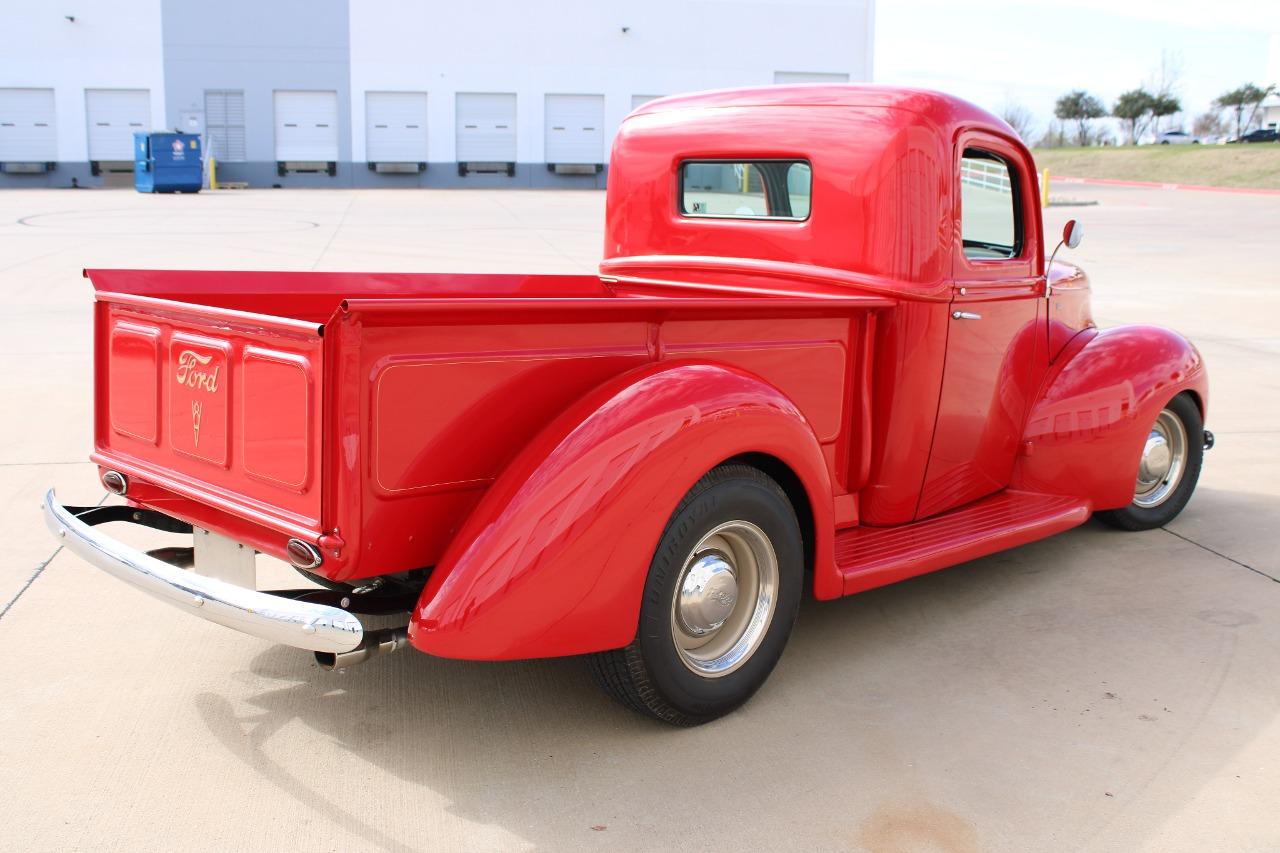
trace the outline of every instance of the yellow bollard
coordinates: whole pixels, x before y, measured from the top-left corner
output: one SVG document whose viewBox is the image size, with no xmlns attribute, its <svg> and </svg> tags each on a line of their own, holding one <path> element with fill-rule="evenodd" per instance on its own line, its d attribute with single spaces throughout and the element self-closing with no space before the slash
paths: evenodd
<svg viewBox="0 0 1280 853">
<path fill-rule="evenodd" d="M 1041 198 L 1042 208 L 1047 208 L 1049 204 L 1050 172 L 1047 168 L 1042 171 L 1042 183 Z"/>
<path fill-rule="evenodd" d="M 209 161 L 210 179 L 210 190 L 217 190 L 216 171 L 216 158 L 210 157 Z"/>
</svg>

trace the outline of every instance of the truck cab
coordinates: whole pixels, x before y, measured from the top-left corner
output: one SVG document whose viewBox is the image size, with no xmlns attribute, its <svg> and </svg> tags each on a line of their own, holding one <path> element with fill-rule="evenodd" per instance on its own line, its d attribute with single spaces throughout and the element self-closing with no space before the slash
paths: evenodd
<svg viewBox="0 0 1280 853">
<path fill-rule="evenodd" d="M 878 314 L 870 361 L 874 368 L 867 468 L 832 474 L 857 497 L 859 522 L 881 526 L 910 522 L 965 504 L 1010 485 L 1030 405 L 1054 357 L 1074 336 L 1092 329 L 1086 276 L 1066 264 L 1055 269 L 1053 288 L 1046 279 L 1037 174 L 1031 155 L 1007 126 L 969 104 L 937 93 L 873 87 L 803 87 L 697 95 L 654 102 L 626 121 L 615 146 L 603 273 L 640 292 L 683 291 L 694 282 L 707 293 L 729 284 L 758 292 L 877 293 L 894 298 L 894 307 Z M 673 195 L 673 173 L 685 193 L 695 168 L 753 169 L 763 186 L 771 177 L 764 163 L 803 163 L 812 188 L 802 217 L 690 212 Z M 757 192 L 750 180 L 741 186 L 744 196 Z M 646 279 L 670 279 L 665 290 Z"/>
<path fill-rule="evenodd" d="M 871 86 L 777 86 L 676 96 L 647 103 L 624 120 L 611 153 L 603 259 L 597 276 L 550 276 L 93 270 L 97 383 L 94 461 L 123 505 L 91 511 L 45 500 L 49 527 L 89 562 L 197 615 L 315 652 L 326 667 L 344 667 L 408 645 L 435 656 L 490 660 L 583 654 L 597 680 L 624 704 L 676 724 L 696 724 L 731 711 L 760 687 L 782 653 L 804 589 L 832 599 L 1026 543 L 1099 517 L 1130 530 L 1166 523 L 1191 497 L 1206 445 L 1207 378 L 1198 351 L 1177 333 L 1144 325 L 1097 330 L 1089 313 L 1089 281 L 1077 267 L 1047 262 L 1034 159 L 1006 124 L 967 102 L 935 92 Z M 193 534 L 196 544 L 182 557 L 133 552 L 94 528 L 121 519 Z M 287 559 L 315 585 L 268 592 L 254 588 L 252 553 Z M 403 627 L 369 629 L 367 616 L 403 613 Z"/>
</svg>

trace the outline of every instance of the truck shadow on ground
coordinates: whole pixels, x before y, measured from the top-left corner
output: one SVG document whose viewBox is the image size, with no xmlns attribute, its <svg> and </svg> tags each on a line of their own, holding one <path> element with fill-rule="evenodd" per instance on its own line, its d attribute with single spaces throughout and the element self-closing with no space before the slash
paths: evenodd
<svg viewBox="0 0 1280 853">
<path fill-rule="evenodd" d="M 732 716 L 697 729 L 672 729 L 617 706 L 594 687 L 579 659 L 483 664 L 435 659 L 410 651 L 338 673 L 321 672 L 304 652 L 277 646 L 258 654 L 240 680 L 253 687 L 244 703 L 211 692 L 197 696 L 199 714 L 218 742 L 280 792 L 369 846 L 398 852 L 423 848 L 411 825 L 370 817 L 388 812 L 383 798 L 407 807 L 440 809 L 498 836 L 480 846 L 572 847 L 592 842 L 594 827 L 610 827 L 609 841 L 651 846 L 660 838 L 685 837 L 691 846 L 795 846 L 797 813 L 841 828 L 809 827 L 834 846 L 892 850 L 923 840 L 944 849 L 973 849 L 993 823 L 1004 836 L 1025 815 L 1028 850 L 1050 840 L 1056 802 L 1108 792 L 1094 819 L 1072 830 L 1081 841 L 1101 835 L 1156 778 L 1162 779 L 1160 803 L 1144 803 L 1143 822 L 1154 828 L 1206 781 L 1192 773 L 1172 782 L 1161 776 L 1235 681 L 1250 677 L 1237 652 L 1239 631 L 1256 631 L 1274 645 L 1280 622 L 1280 589 L 1165 530 L 1123 535 L 1094 522 L 1061 536 L 838 602 L 806 601 L 785 658 L 758 696 Z M 1275 499 L 1203 490 L 1187 513 L 1200 524 L 1223 512 L 1280 517 Z M 1198 742 L 1196 767 L 1222 767 L 1258 733 L 1248 722 Z M 700 790 L 699 812 L 746 815 L 738 827 L 710 834 L 698 815 L 662 804 L 676 790 Z M 273 737 L 299 723 L 314 732 L 314 754 L 272 749 Z M 1010 743 L 1039 756 L 1009 761 Z"/>
</svg>

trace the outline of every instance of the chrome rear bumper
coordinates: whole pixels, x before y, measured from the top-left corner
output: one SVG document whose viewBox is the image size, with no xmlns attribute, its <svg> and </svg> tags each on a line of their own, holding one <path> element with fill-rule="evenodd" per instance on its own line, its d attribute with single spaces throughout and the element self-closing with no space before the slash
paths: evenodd
<svg viewBox="0 0 1280 853">
<path fill-rule="evenodd" d="M 295 600 L 244 588 L 187 571 L 125 545 L 100 533 L 80 520 L 59 503 L 52 488 L 44 499 L 44 515 L 47 526 L 66 548 L 98 568 L 167 603 L 203 618 L 270 641 L 318 652 L 335 653 L 350 652 L 362 644 L 365 630 L 358 618 L 346 610 L 321 604 Z"/>
</svg>

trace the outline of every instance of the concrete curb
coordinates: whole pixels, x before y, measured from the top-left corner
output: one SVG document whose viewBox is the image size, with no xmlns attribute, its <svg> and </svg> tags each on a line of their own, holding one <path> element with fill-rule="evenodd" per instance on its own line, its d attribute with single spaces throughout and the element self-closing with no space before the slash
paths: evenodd
<svg viewBox="0 0 1280 853">
<path fill-rule="evenodd" d="M 1280 195 L 1280 189 L 1259 188 L 1226 187 L 1173 183 L 1072 177 L 1051 175 L 1049 181 L 1071 184 L 1122 186 L 1171 190 L 1186 190 L 1265 195 Z"/>
</svg>

